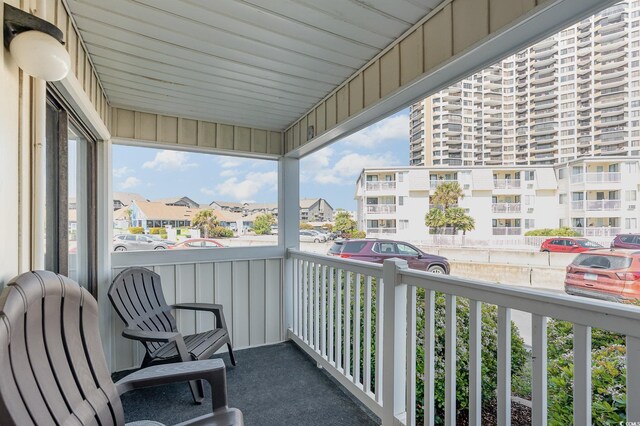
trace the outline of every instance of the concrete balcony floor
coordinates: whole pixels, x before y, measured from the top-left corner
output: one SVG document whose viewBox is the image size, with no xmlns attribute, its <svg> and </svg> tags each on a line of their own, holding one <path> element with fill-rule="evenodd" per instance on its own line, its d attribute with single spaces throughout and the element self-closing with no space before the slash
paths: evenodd
<svg viewBox="0 0 640 426">
<path fill-rule="evenodd" d="M 355 425 L 380 425 L 380 420 L 352 397 L 349 393 L 323 370 L 317 368 L 315 363 L 292 342 L 236 351 L 237 366 L 232 367 L 227 354 L 216 356 L 224 359 L 227 371 L 229 405 L 243 411 L 245 425 L 275 426 L 288 425 Z M 127 421 L 152 420 L 169 425 L 184 421 L 210 412 L 211 408 L 210 388 L 206 385 L 206 397 L 202 405 L 194 405 L 188 385 L 184 383 L 133 391 L 123 395 L 122 400 Z M 115 380 L 125 376 L 127 372 L 113 374 Z"/>
</svg>

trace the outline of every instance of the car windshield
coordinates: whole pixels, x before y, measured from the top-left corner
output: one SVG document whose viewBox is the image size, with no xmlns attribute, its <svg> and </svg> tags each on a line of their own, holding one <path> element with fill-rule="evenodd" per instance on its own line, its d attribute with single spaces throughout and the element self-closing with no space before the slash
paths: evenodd
<svg viewBox="0 0 640 426">
<path fill-rule="evenodd" d="M 603 246 L 595 242 L 588 240 L 576 240 L 577 244 L 583 247 L 588 248 L 602 248 Z"/>
<path fill-rule="evenodd" d="M 577 256 L 573 263 L 574 265 L 598 269 L 624 269 L 629 267 L 632 263 L 632 259 L 628 257 L 614 256 L 610 255 L 592 254 L 583 253 Z"/>
</svg>

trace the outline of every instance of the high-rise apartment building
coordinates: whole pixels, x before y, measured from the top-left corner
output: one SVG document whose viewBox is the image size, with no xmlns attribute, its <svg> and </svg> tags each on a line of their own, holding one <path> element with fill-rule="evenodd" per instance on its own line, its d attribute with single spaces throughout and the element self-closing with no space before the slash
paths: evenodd
<svg viewBox="0 0 640 426">
<path fill-rule="evenodd" d="M 445 166 L 508 165 L 538 165 L 564 163 L 577 158 L 607 155 L 640 155 L 640 1 L 623 1 L 556 34 L 412 106 L 410 118 L 410 165 Z"/>
</svg>

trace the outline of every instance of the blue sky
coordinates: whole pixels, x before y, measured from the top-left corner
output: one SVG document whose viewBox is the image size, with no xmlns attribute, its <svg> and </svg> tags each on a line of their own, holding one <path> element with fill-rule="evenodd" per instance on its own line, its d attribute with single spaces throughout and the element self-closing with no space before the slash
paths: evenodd
<svg viewBox="0 0 640 426">
<path fill-rule="evenodd" d="M 249 159 L 235 157 L 113 145 L 113 191 L 136 192 L 151 200 L 176 196 L 187 196 L 201 203 L 209 203 L 213 200 L 267 202 L 277 202 L 277 163 L 273 161 Z M 408 133 L 409 127 L 408 110 L 404 110 L 361 131 L 335 143 L 301 160 L 300 197 L 305 198 L 323 197 L 335 208 L 355 210 L 354 192 L 356 179 L 364 167 L 408 165 Z"/>
</svg>

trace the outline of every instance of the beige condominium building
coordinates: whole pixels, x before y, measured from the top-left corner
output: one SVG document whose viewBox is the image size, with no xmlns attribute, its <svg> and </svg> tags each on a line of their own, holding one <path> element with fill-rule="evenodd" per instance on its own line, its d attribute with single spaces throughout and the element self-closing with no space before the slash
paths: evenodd
<svg viewBox="0 0 640 426">
<path fill-rule="evenodd" d="M 574 159 L 595 156 L 640 156 L 640 1 L 623 1 L 540 42 L 413 105 L 410 114 L 410 165 L 443 166 L 539 165 L 565 163 Z"/>
<path fill-rule="evenodd" d="M 457 181 L 462 189 L 464 197 L 458 201 L 458 206 L 464 208 L 475 220 L 475 229 L 466 234 L 472 238 L 487 238 L 524 235 L 528 230 L 564 226 L 573 228 L 584 236 L 609 237 L 621 232 L 637 232 L 640 213 L 638 195 L 640 188 L 640 157 L 609 157 L 572 160 L 561 165 L 519 166 L 464 166 L 454 169 L 446 167 L 412 167 L 364 169 L 358 179 L 356 187 L 357 213 L 358 226 L 370 237 L 396 238 L 417 241 L 434 231 L 425 225 L 425 215 L 432 206 L 431 199 L 437 187 L 445 182 Z"/>
</svg>

